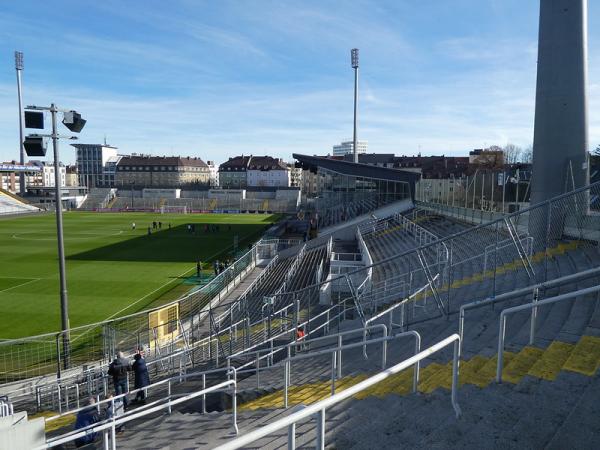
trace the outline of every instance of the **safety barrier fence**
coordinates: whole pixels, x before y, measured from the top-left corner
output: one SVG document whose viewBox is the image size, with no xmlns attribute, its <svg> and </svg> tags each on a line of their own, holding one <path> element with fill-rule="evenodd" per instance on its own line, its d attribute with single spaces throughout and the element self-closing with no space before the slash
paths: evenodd
<svg viewBox="0 0 600 450">
<path fill-rule="evenodd" d="M 327 409 L 361 392 L 412 366 L 426 358 L 450 345 L 454 345 L 454 351 L 452 373 L 451 401 L 457 418 L 462 414 L 457 397 L 459 372 L 458 371 L 458 346 L 460 339 L 458 335 L 454 334 L 411 357 L 377 374 L 326 399 L 308 406 L 285 417 L 235 439 L 216 448 L 218 450 L 231 450 L 244 447 L 283 428 L 288 428 L 288 449 L 295 449 L 295 427 L 298 422 L 314 417 L 316 424 L 316 449 L 325 449 L 325 415 Z"/>
<path fill-rule="evenodd" d="M 271 258 L 284 248 L 297 245 L 299 240 L 281 240 L 270 239 L 258 242 L 231 265 L 207 284 L 187 295 L 163 305 L 106 321 L 72 328 L 66 332 L 51 333 L 19 339 L 0 341 L 0 383 L 7 383 L 38 376 L 55 376 L 59 378 L 71 375 L 73 370 L 80 374 L 83 366 L 89 367 L 106 365 L 113 357 L 117 349 L 131 349 L 144 348 L 156 357 L 162 346 L 176 348 L 181 329 L 186 327 L 186 323 L 197 320 L 204 309 L 217 302 L 239 283 L 244 275 L 249 272 L 259 259 Z M 154 314 L 171 314 L 175 314 L 176 320 L 170 319 L 163 326 L 152 325 L 150 318 Z"/>
<path fill-rule="evenodd" d="M 600 236 L 600 219 L 588 211 L 589 198 L 600 192 L 600 182 L 486 224 L 465 228 L 448 236 L 441 235 L 437 241 L 426 243 L 415 249 L 407 250 L 376 262 L 370 267 L 360 268 L 297 291 L 279 293 L 273 300 L 273 311 L 285 311 L 278 320 L 270 320 L 265 331 L 261 312 L 248 309 L 250 324 L 260 322 L 260 329 L 251 329 L 249 334 L 252 338 L 250 348 L 261 345 L 269 346 L 277 334 L 290 341 L 295 338 L 296 324 L 306 323 L 306 333 L 310 332 L 312 327 L 325 331 L 333 320 L 342 320 L 349 309 L 344 307 L 355 300 L 356 291 L 353 279 L 364 280 L 369 270 L 376 272 L 385 269 L 391 274 L 405 279 L 410 288 L 398 298 L 405 298 L 429 282 L 436 272 L 409 276 L 416 269 L 424 269 L 419 260 L 423 259 L 426 267 L 435 267 L 442 243 L 448 250 L 448 264 L 442 278 L 435 281 L 438 294 L 447 313 L 457 312 L 466 299 L 474 300 L 497 296 L 514 289 L 513 280 L 518 279 L 521 286 L 535 285 L 556 276 L 556 258 L 567 258 L 574 251 L 593 262 L 597 254 L 597 243 Z M 220 347 L 219 352 L 209 352 L 209 359 L 214 363 L 215 357 L 223 358 L 244 349 L 242 345 L 221 345 L 225 343 L 239 343 L 238 331 L 231 327 L 226 330 L 220 330 L 219 339 L 214 339 L 216 330 L 209 326 L 213 338 L 208 348 Z M 434 308 L 419 308 L 406 315 L 404 325 L 409 326 L 442 315 L 436 305 Z M 531 237 L 533 249 L 529 256 L 520 237 L 524 235 Z M 327 311 L 330 316 L 328 326 L 326 314 L 321 315 L 321 305 L 339 305 L 337 310 L 332 306 Z M 195 340 L 205 339 L 206 335 L 191 333 Z M 195 352 L 196 363 L 201 363 L 202 353 Z M 507 254 L 516 257 L 510 262 L 502 261 Z M 424 297 L 416 295 L 412 301 L 418 303 Z M 418 224 L 424 228 L 428 226 L 426 220 Z M 484 272 L 484 264 L 486 252 L 488 264 Z M 514 243 L 507 247 L 507 237 Z M 147 315 L 142 323 L 147 329 Z M 96 361 L 88 356 L 85 362 Z M 56 367 L 56 357 L 50 362 Z M 8 344 L 1 342 L 0 348 Z M 35 336 L 30 342 L 40 338 Z"/>
</svg>

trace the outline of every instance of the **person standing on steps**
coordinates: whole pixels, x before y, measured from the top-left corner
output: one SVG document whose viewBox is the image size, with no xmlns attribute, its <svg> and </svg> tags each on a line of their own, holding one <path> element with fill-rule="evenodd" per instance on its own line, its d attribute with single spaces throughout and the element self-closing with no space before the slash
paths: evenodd
<svg viewBox="0 0 600 450">
<path fill-rule="evenodd" d="M 116 396 L 128 393 L 128 373 L 131 369 L 131 367 L 128 359 L 124 357 L 123 352 L 119 351 L 116 358 L 109 366 L 108 374 L 112 376 Z M 124 409 L 127 409 L 128 403 L 126 394 L 123 398 L 123 403 Z"/>
<path fill-rule="evenodd" d="M 144 404 L 146 397 L 146 392 L 143 388 L 150 385 L 150 379 L 148 370 L 146 364 L 145 360 L 140 352 L 137 352 L 134 357 L 134 362 L 132 368 L 134 372 L 134 389 L 143 389 L 136 393 L 135 401 Z"/>
</svg>

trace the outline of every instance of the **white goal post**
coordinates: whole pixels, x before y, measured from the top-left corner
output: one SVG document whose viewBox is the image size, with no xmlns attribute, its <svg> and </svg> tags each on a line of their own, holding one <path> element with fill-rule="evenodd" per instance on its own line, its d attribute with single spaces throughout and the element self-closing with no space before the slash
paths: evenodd
<svg viewBox="0 0 600 450">
<path fill-rule="evenodd" d="M 172 213 L 187 214 L 188 212 L 188 206 L 186 205 L 176 206 L 166 205 L 162 205 L 160 208 L 160 213 L 163 214 L 168 213 Z"/>
</svg>

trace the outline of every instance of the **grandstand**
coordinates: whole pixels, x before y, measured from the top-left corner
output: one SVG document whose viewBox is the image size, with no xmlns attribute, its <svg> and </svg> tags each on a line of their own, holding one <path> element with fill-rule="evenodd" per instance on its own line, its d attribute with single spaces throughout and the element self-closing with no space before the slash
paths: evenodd
<svg viewBox="0 0 600 450">
<path fill-rule="evenodd" d="M 3 190 L 0 190 L 0 216 L 5 215 L 11 215 L 27 213 L 36 212 L 40 211 L 40 209 L 27 203 L 15 195 Z"/>
<path fill-rule="evenodd" d="M 406 446 L 540 447 L 561 448 L 574 439 L 584 448 L 598 445 L 598 425 L 586 419 L 596 408 L 600 354 L 599 253 L 600 221 L 580 206 L 600 191 L 599 183 L 479 226 L 430 204 L 414 204 L 406 199 L 371 205 L 375 210 L 322 230 L 322 236 L 309 241 L 263 238 L 209 283 L 170 304 L 70 331 L 71 353 L 62 353 L 60 333 L 0 343 L 5 419 L 26 423 L 49 431 L 32 445 L 51 446 L 70 442 L 85 431 L 73 431 L 73 416 L 91 394 L 107 405 L 113 387 L 105 369 L 118 349 L 144 348 L 153 384 L 148 387 L 149 402 L 128 411 L 124 416 L 95 425 L 103 445 L 117 440 L 119 448 L 206 447 L 280 447 L 288 442 L 289 425 L 295 422 L 296 445 L 364 448 Z M 115 436 L 112 429 L 125 422 L 127 431 Z M 573 423 L 585 423 L 584 429 L 574 436 Z M 531 232 L 544 224 L 545 233 Z"/>
</svg>

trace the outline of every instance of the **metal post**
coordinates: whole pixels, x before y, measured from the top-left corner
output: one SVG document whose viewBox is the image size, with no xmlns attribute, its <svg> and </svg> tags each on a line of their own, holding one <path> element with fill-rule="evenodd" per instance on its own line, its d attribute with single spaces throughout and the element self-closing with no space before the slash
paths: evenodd
<svg viewBox="0 0 600 450">
<path fill-rule="evenodd" d="M 533 307 L 531 313 L 530 330 L 530 334 L 529 345 L 533 345 L 535 338 L 536 319 L 537 315 L 537 307 Z M 539 289 L 535 287 L 533 294 L 533 303 L 537 303 L 539 299 Z"/>
<path fill-rule="evenodd" d="M 317 423 L 316 432 L 316 450 L 324 450 L 325 446 L 324 447 L 325 441 L 325 410 L 323 409 L 315 414 L 315 419 Z"/>
<path fill-rule="evenodd" d="M 491 173 L 491 193 L 490 198 L 491 196 L 490 205 L 490 211 L 492 211 L 493 213 L 494 207 L 493 209 L 494 193 L 494 186 L 495 178 L 493 170 Z"/>
<path fill-rule="evenodd" d="M 351 52 L 352 66 L 354 70 L 354 109 L 353 132 L 353 161 L 358 164 L 357 134 L 357 107 L 358 85 L 358 69 L 359 65 L 358 58 L 358 49 L 352 49 Z"/>
<path fill-rule="evenodd" d="M 506 324 L 506 316 L 501 312 L 500 319 L 499 331 L 498 348 L 497 362 L 496 383 L 502 383 L 503 358 L 504 343 Z"/>
<path fill-rule="evenodd" d="M 337 375 L 338 379 L 342 379 L 342 349 L 341 351 L 342 343 L 342 335 L 338 335 L 338 346 L 340 349 L 337 353 Z"/>
<path fill-rule="evenodd" d="M 502 212 L 504 215 L 505 211 L 505 197 L 506 185 L 507 179 L 506 172 L 503 171 L 503 180 L 502 199 Z"/>
<path fill-rule="evenodd" d="M 456 413 L 456 417 L 459 418 L 461 414 L 461 410 L 457 398 L 457 392 L 459 385 L 459 375 L 460 367 L 459 356 L 460 340 L 455 340 L 453 347 L 453 369 L 452 386 L 451 401 Z"/>
<path fill-rule="evenodd" d="M 23 64 L 23 53 L 15 50 L 15 65 L 17 81 L 18 102 L 19 114 L 19 124 L 20 140 L 19 144 L 20 156 L 20 164 L 24 166 L 25 160 L 25 155 L 23 142 L 24 142 L 23 108 L 22 105 L 22 86 L 21 73 L 24 67 Z M 25 180 L 25 173 L 21 172 L 19 176 L 19 190 L 21 195 L 24 195 L 26 191 Z"/>
<path fill-rule="evenodd" d="M 288 450 L 295 450 L 296 446 L 295 441 L 295 423 L 293 423 L 288 426 Z"/>
<path fill-rule="evenodd" d="M 335 389 L 336 369 L 335 371 L 336 365 L 336 361 L 337 357 L 336 352 L 335 350 L 333 353 L 332 351 L 331 368 L 331 395 L 333 396 L 335 393 Z"/>
<path fill-rule="evenodd" d="M 288 408 L 288 394 L 289 374 L 289 358 L 285 360 L 284 371 L 284 408 Z"/>
<path fill-rule="evenodd" d="M 485 178 L 485 173 L 482 173 L 481 193 L 480 204 L 481 202 L 481 208 L 480 208 L 483 212 L 484 206 L 483 202 L 484 198 L 484 194 Z"/>
<path fill-rule="evenodd" d="M 58 135 L 57 133 L 56 116 L 58 111 L 55 105 L 51 104 L 50 110 L 52 119 L 52 137 L 54 157 L 55 200 L 56 204 L 56 216 L 59 264 L 60 292 L 61 320 L 61 327 L 63 334 L 63 348 L 64 358 L 63 363 L 66 370 L 69 366 L 69 340 L 70 342 L 69 331 L 68 302 L 65 263 L 63 231 L 62 208 L 61 183 L 59 160 Z"/>
</svg>

